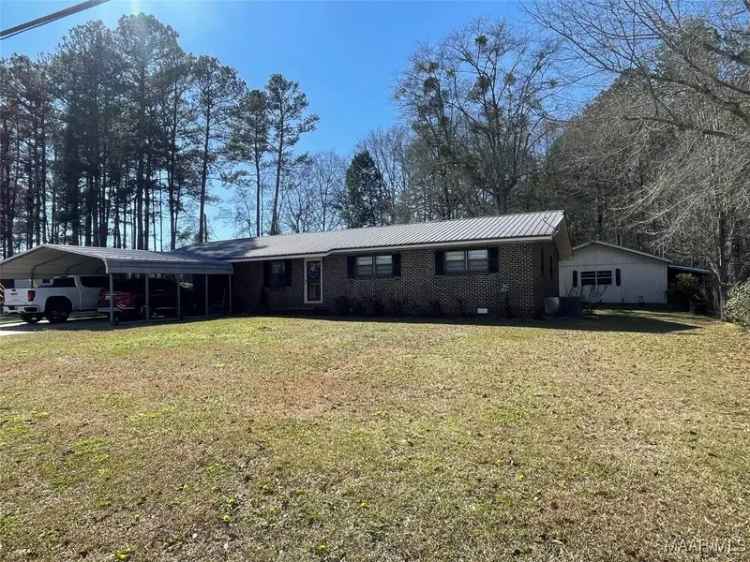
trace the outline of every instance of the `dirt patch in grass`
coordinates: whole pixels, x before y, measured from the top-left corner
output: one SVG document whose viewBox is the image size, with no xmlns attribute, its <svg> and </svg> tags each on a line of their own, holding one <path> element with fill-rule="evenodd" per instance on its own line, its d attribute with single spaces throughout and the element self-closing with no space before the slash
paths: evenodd
<svg viewBox="0 0 750 562">
<path fill-rule="evenodd" d="M 577 560 L 742 560 L 750 551 L 750 357 L 748 333 L 734 326 L 675 313 L 600 313 L 589 319 L 548 323 L 367 322 L 286 318 L 250 318 L 94 332 L 36 334 L 4 346 L 0 383 L 0 560 Z"/>
</svg>

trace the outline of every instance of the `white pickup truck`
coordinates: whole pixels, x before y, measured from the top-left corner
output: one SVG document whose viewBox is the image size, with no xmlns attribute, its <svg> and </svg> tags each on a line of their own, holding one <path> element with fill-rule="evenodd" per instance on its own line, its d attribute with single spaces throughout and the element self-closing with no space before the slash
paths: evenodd
<svg viewBox="0 0 750 562">
<path fill-rule="evenodd" d="M 71 313 L 82 311 L 96 311 L 101 292 L 107 285 L 107 276 L 70 276 L 44 281 L 37 287 L 30 288 L 6 289 L 3 312 L 10 315 L 17 314 L 23 320 L 29 323 L 36 323 L 43 317 L 47 318 L 50 323 L 61 323 L 66 321 Z"/>
</svg>

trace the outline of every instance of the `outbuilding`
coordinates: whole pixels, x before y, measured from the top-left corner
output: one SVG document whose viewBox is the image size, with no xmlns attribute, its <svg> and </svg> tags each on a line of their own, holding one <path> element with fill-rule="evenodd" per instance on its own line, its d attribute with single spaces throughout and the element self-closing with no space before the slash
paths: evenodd
<svg viewBox="0 0 750 562">
<path fill-rule="evenodd" d="M 624 247 L 600 241 L 592 241 L 574 247 L 572 256 L 560 260 L 560 296 L 578 296 L 590 303 L 619 304 L 666 304 L 668 299 L 668 278 L 671 261 L 666 258 Z"/>
</svg>

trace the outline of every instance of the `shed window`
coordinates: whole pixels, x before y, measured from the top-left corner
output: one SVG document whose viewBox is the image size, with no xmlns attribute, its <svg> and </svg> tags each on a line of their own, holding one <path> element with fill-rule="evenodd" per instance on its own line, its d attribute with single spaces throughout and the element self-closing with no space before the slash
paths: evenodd
<svg viewBox="0 0 750 562">
<path fill-rule="evenodd" d="M 581 272 L 581 286 L 596 286 L 596 272 L 592 271 Z"/>
<path fill-rule="evenodd" d="M 605 285 L 612 285 L 612 270 L 607 270 L 605 271 L 597 271 L 597 277 L 596 281 L 598 286 Z"/>
</svg>

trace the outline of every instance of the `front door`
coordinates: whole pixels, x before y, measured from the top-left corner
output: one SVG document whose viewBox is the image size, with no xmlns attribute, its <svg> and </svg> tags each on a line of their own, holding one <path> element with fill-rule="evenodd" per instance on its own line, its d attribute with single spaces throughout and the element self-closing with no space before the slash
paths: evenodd
<svg viewBox="0 0 750 562">
<path fill-rule="evenodd" d="M 305 261 L 305 303 L 309 304 L 318 303 L 322 303 L 322 259 L 310 259 Z"/>
</svg>

